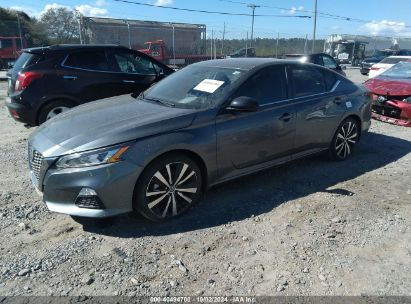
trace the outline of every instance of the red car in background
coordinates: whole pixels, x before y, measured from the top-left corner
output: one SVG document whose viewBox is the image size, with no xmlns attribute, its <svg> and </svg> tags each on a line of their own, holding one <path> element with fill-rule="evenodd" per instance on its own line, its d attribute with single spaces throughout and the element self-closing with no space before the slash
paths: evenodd
<svg viewBox="0 0 411 304">
<path fill-rule="evenodd" d="M 372 115 L 375 119 L 398 125 L 411 127 L 411 62 L 400 62 L 375 78 L 367 80 L 364 84 L 371 92 L 373 101 L 372 108 Z"/>
</svg>

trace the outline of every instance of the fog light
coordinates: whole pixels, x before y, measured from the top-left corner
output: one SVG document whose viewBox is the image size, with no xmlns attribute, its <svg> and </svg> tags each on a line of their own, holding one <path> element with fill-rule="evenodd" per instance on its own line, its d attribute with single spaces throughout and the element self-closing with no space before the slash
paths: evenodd
<svg viewBox="0 0 411 304">
<path fill-rule="evenodd" d="M 96 191 L 90 188 L 82 188 L 77 197 L 75 203 L 79 208 L 96 209 L 105 209 L 105 208 L 97 194 Z"/>
</svg>

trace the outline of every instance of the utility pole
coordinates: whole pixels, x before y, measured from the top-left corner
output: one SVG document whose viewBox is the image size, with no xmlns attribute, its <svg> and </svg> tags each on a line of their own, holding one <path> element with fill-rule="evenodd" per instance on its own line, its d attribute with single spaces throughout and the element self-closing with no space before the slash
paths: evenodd
<svg viewBox="0 0 411 304">
<path fill-rule="evenodd" d="M 23 43 L 22 35 L 21 26 L 20 22 L 19 13 L 15 14 L 17 15 L 17 19 L 19 32 L 20 41 L 21 45 L 21 49 L 23 49 L 24 48 Z"/>
<path fill-rule="evenodd" d="M 246 6 L 252 9 L 252 24 L 251 35 L 250 48 L 252 47 L 253 41 L 254 24 L 255 14 L 255 9 L 261 6 L 254 4 L 249 4 Z"/>
<path fill-rule="evenodd" d="M 173 55 L 173 65 L 176 65 L 175 44 L 175 27 L 173 23 L 172 28 L 172 39 Z"/>
<path fill-rule="evenodd" d="M 78 16 L 79 30 L 79 34 L 80 44 L 84 44 L 83 37 L 82 32 L 83 34 L 82 25 L 82 16 L 79 12 Z"/>
<path fill-rule="evenodd" d="M 224 26 L 222 39 L 221 50 L 221 57 L 223 54 L 224 43 L 225 37 L 226 25 L 224 21 Z"/>
<path fill-rule="evenodd" d="M 248 57 L 248 32 L 247 30 L 246 46 L 245 51 L 246 49 L 246 57 Z"/>
<path fill-rule="evenodd" d="M 308 34 L 306 34 L 304 48 L 304 53 L 306 56 L 307 52 L 307 46 L 308 38 Z"/>
<path fill-rule="evenodd" d="M 315 1 L 314 18 L 314 23 L 313 34 L 312 51 L 313 54 L 315 51 L 315 46 L 316 34 L 317 18 L 317 0 L 313 0 Z"/>
<path fill-rule="evenodd" d="M 213 38 L 214 34 L 214 30 L 212 30 L 211 35 L 211 49 L 210 56 L 211 56 L 210 58 L 212 61 L 213 57 L 213 46 L 214 36 Z"/>
<path fill-rule="evenodd" d="M 276 57 L 278 60 L 278 53 L 279 39 L 279 35 L 280 35 L 278 31 L 276 42 Z"/>
<path fill-rule="evenodd" d="M 128 41 L 129 47 L 131 50 L 131 38 L 130 29 L 130 25 L 128 21 L 126 21 L 128 33 Z"/>
</svg>

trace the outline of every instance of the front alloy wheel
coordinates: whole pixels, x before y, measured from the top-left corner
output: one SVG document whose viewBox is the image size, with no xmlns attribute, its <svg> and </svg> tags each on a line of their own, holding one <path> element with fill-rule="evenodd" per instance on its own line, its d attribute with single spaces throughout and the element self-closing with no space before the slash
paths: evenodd
<svg viewBox="0 0 411 304">
<path fill-rule="evenodd" d="M 331 157 L 338 160 L 344 160 L 349 158 L 355 145 L 358 141 L 359 137 L 359 129 L 358 124 L 353 118 L 349 118 L 343 122 L 339 127 L 335 135 L 332 143 L 330 149 Z"/>
<path fill-rule="evenodd" d="M 139 184 L 136 189 L 137 193 L 137 209 L 147 218 L 155 221 L 159 221 L 175 217 L 180 215 L 186 211 L 201 198 L 201 173 L 196 163 L 189 158 L 182 156 L 175 157 L 167 157 L 154 162 L 153 164 L 149 166 L 143 175 Z"/>
</svg>

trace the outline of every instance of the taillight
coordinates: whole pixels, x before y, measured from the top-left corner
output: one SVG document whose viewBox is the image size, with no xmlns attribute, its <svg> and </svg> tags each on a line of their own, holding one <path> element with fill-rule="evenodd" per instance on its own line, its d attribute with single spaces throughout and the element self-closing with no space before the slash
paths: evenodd
<svg viewBox="0 0 411 304">
<path fill-rule="evenodd" d="M 38 72 L 32 71 L 27 72 L 19 73 L 15 86 L 15 91 L 21 91 L 28 87 L 34 80 L 39 78 L 42 77 L 42 74 Z"/>
</svg>

